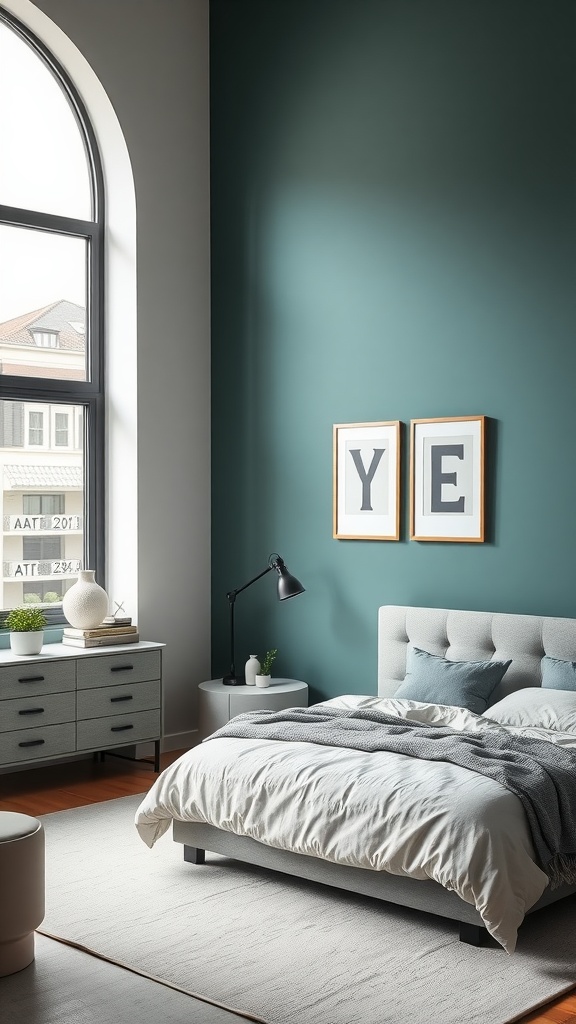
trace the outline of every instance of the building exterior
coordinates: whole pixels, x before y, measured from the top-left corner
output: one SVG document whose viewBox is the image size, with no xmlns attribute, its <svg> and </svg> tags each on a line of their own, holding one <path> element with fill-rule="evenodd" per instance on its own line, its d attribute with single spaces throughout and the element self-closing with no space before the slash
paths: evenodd
<svg viewBox="0 0 576 1024">
<path fill-rule="evenodd" d="M 84 516 L 83 409 L 81 405 L 1 400 L 0 405 L 0 467 L 2 474 L 2 608 L 6 609 L 28 602 L 57 605 L 82 568 Z M 61 300 L 0 325 L 0 374 L 77 380 L 86 378 L 86 309 L 66 300 Z"/>
</svg>

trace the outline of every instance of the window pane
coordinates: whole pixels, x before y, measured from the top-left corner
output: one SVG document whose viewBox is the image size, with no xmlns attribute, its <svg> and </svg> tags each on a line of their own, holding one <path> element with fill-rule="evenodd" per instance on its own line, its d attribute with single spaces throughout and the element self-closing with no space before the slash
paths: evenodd
<svg viewBox="0 0 576 1024">
<path fill-rule="evenodd" d="M 34 50 L 9 27 L 0 22 L 0 140 L 0 204 L 88 220 L 92 218 L 90 177 L 82 135 L 67 97 L 58 81 Z"/>
<path fill-rule="evenodd" d="M 60 494 L 28 494 L 23 496 L 23 512 L 27 515 L 64 513 L 64 495 Z"/>
<path fill-rule="evenodd" d="M 23 556 L 24 560 L 57 559 L 61 559 L 62 555 L 61 548 L 61 538 L 58 537 L 34 536 L 23 537 Z"/>
<path fill-rule="evenodd" d="M 64 591 L 63 584 L 58 582 L 51 581 L 41 583 L 37 580 L 36 582 L 23 584 L 23 603 L 26 604 L 30 603 L 35 604 L 41 603 L 48 607 L 61 605 Z"/>
<path fill-rule="evenodd" d="M 68 414 L 60 413 L 55 413 L 55 420 L 54 437 L 56 446 L 64 447 L 68 447 L 68 423 L 69 421 Z"/>
<path fill-rule="evenodd" d="M 31 411 L 28 414 L 28 446 L 42 446 L 44 442 L 44 416 L 43 412 Z"/>
<path fill-rule="evenodd" d="M 43 402 L 36 410 L 33 402 L 22 403 L 2 400 L 0 404 L 0 470 L 2 481 L 2 596 L 0 607 L 6 609 L 30 602 L 38 602 L 51 606 L 57 605 L 68 586 L 74 582 L 83 564 L 84 536 L 84 458 L 80 438 L 78 448 L 68 446 L 65 451 L 59 447 L 57 431 L 50 437 L 48 425 L 64 414 L 61 402 L 55 407 Z M 27 418 L 31 422 L 43 422 L 45 442 L 41 449 L 30 448 L 20 423 Z M 81 406 L 69 406 L 69 422 L 79 419 L 83 410 Z"/>
<path fill-rule="evenodd" d="M 87 239 L 0 224 L 0 358 L 4 374 L 57 379 L 86 380 L 86 311 Z"/>
</svg>

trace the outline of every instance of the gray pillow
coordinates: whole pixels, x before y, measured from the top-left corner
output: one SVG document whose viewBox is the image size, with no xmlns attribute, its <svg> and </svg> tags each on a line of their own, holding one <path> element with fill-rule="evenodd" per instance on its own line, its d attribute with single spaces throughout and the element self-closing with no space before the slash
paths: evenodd
<svg viewBox="0 0 576 1024">
<path fill-rule="evenodd" d="M 407 653 L 407 667 L 405 680 L 395 692 L 394 697 L 430 703 L 462 707 L 481 715 L 487 707 L 490 696 L 510 665 L 512 661 L 460 662 L 450 661 L 441 657 L 430 654 L 416 647 L 409 647 Z"/>
<path fill-rule="evenodd" d="M 542 687 L 546 688 L 564 690 L 576 691 L 576 662 L 564 661 L 547 656 L 542 659 L 541 665 L 542 669 Z"/>
</svg>

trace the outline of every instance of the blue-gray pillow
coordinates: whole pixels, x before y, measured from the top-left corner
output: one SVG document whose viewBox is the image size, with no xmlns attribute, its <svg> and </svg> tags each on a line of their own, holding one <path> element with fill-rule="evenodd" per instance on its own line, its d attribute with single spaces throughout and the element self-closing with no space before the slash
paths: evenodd
<svg viewBox="0 0 576 1024">
<path fill-rule="evenodd" d="M 564 661 L 547 656 L 544 656 L 541 663 L 542 669 L 542 687 L 553 689 L 576 691 L 576 662 Z"/>
<path fill-rule="evenodd" d="M 409 647 L 407 653 L 407 667 L 405 680 L 395 692 L 395 697 L 426 703 L 431 703 L 462 707 L 481 715 L 488 705 L 489 698 L 495 688 L 502 679 L 512 661 L 461 662 L 451 661 L 428 653 L 416 647 Z"/>
</svg>

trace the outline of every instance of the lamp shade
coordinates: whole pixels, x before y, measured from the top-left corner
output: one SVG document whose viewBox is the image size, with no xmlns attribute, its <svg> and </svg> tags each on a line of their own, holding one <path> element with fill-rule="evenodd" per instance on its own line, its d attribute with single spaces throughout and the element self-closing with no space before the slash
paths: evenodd
<svg viewBox="0 0 576 1024">
<path fill-rule="evenodd" d="M 272 556 L 271 560 L 273 567 L 278 573 L 277 587 L 279 600 L 284 600 L 303 593 L 305 589 L 298 579 L 289 572 L 282 558 L 278 555 Z"/>
</svg>

